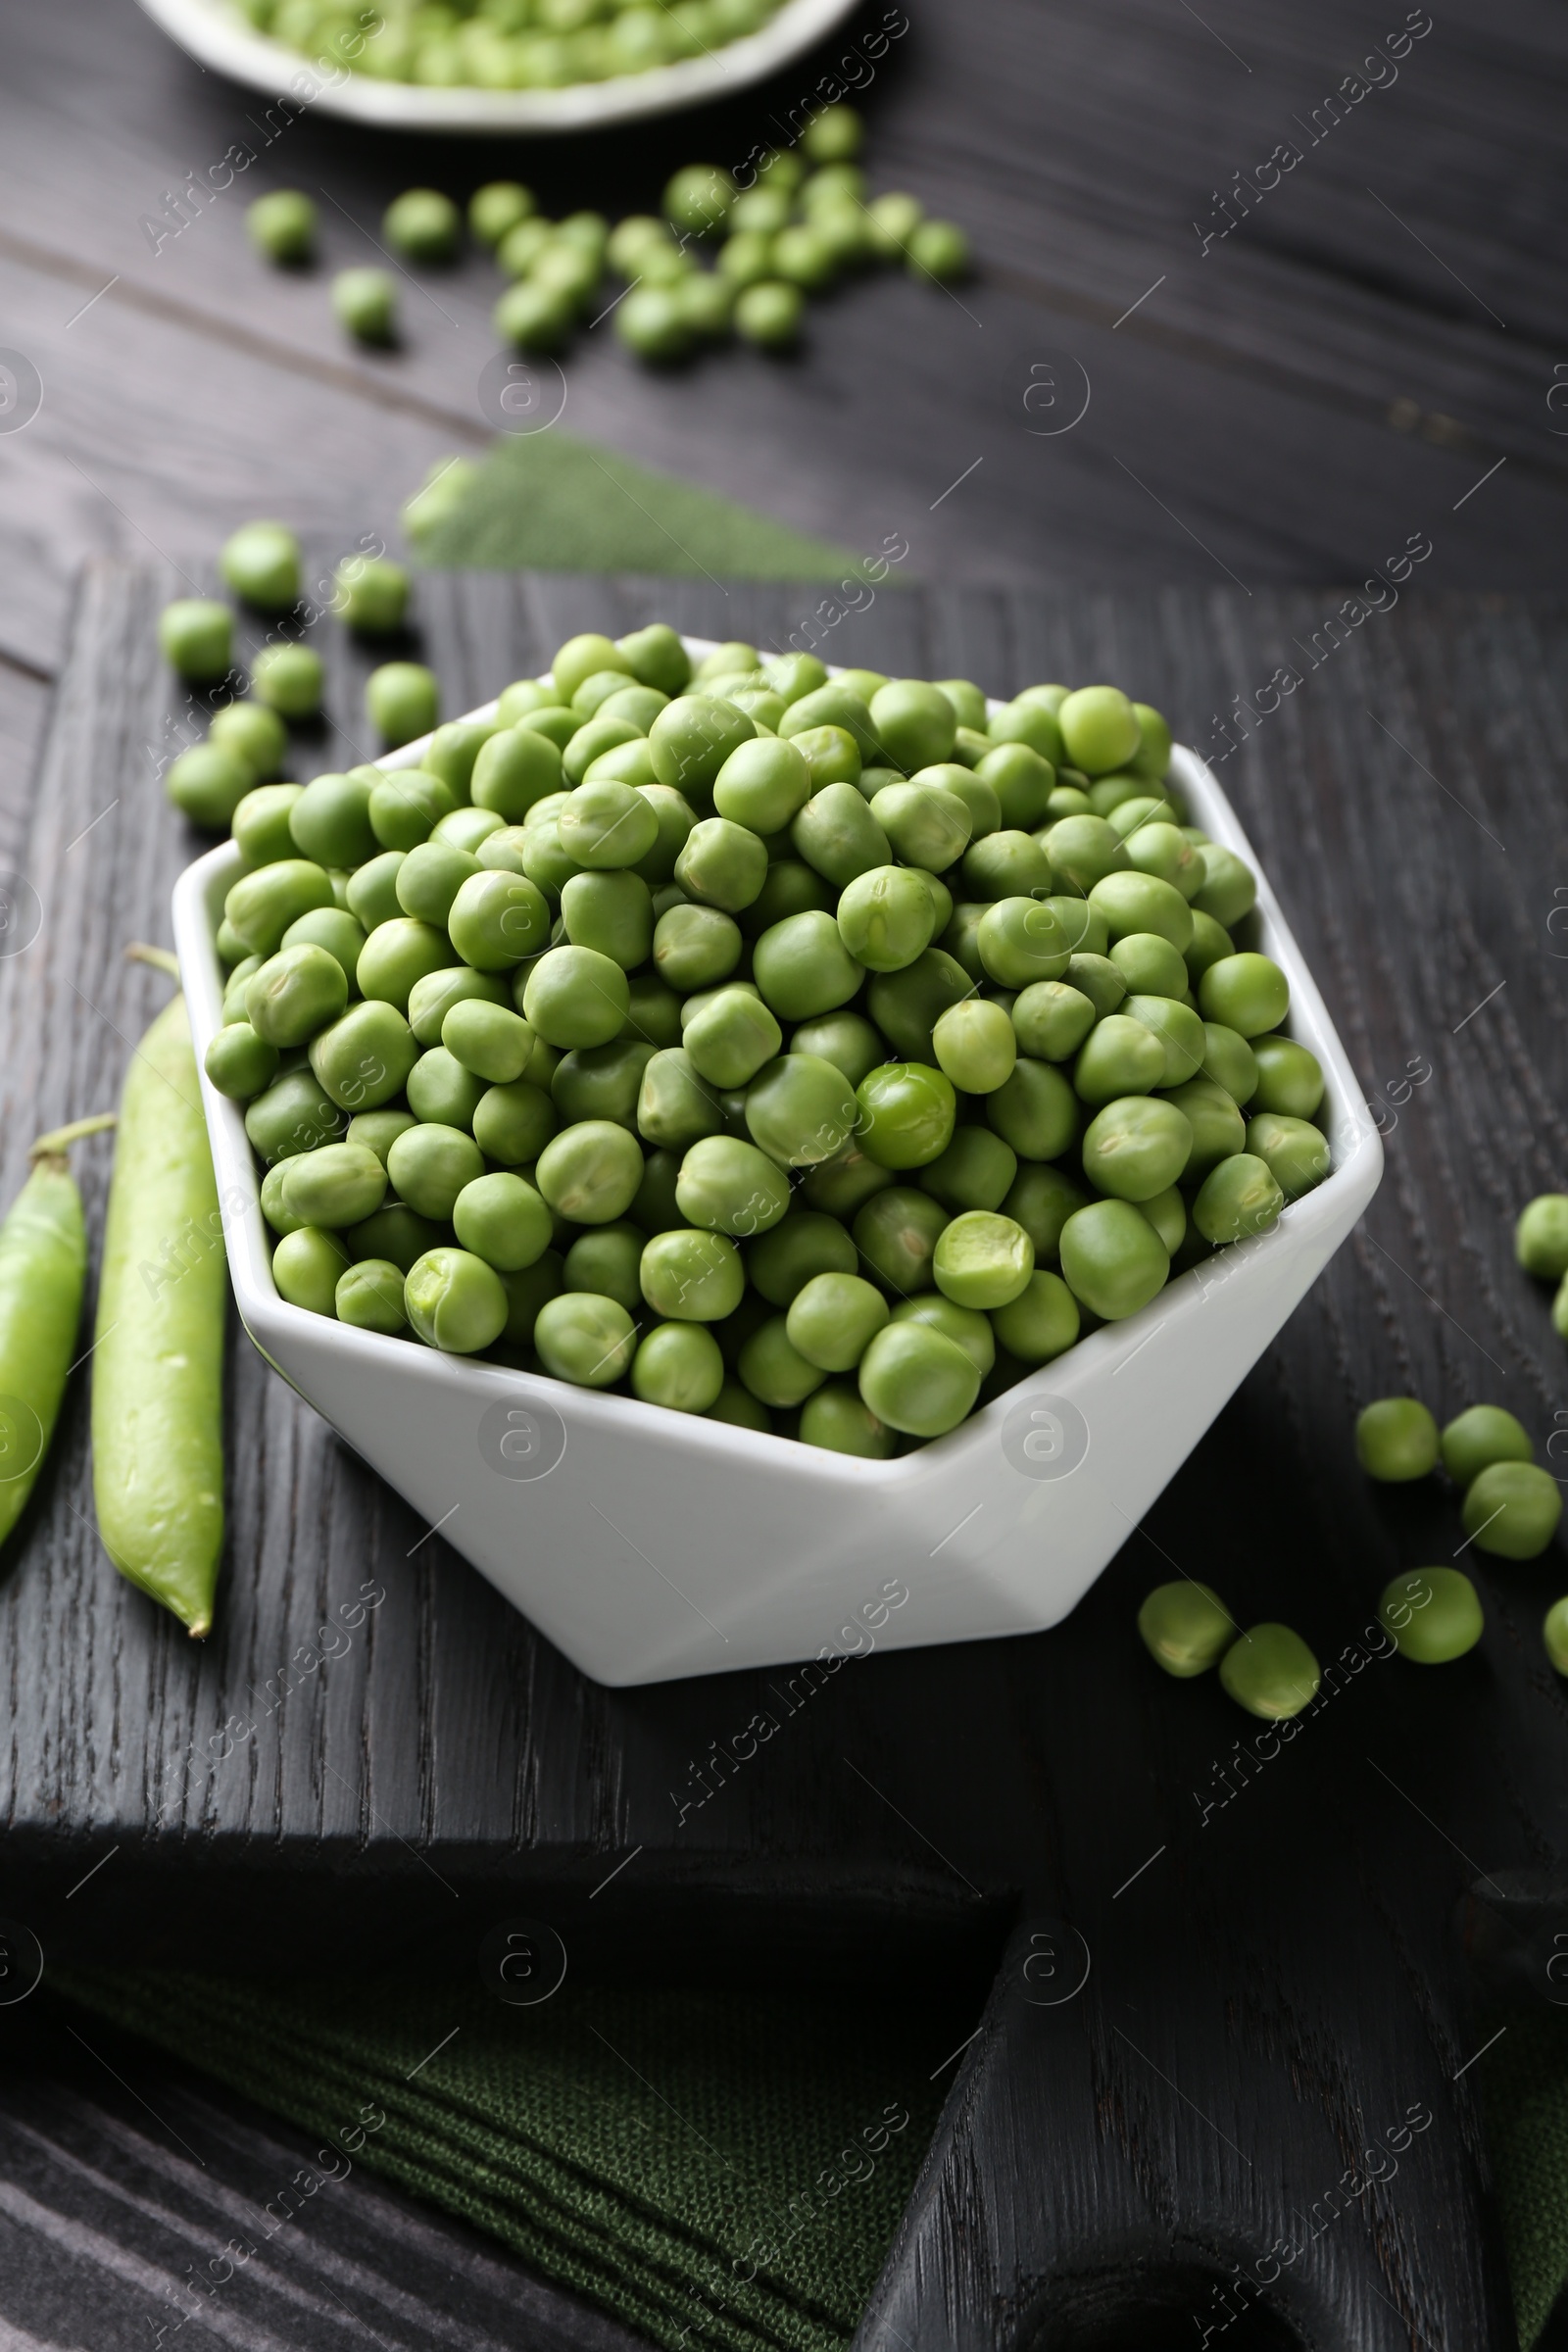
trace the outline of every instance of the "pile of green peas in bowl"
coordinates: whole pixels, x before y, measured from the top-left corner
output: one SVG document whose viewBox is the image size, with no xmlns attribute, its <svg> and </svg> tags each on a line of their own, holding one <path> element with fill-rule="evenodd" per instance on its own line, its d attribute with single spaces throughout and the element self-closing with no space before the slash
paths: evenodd
<svg viewBox="0 0 1568 2352">
<path fill-rule="evenodd" d="M 368 1330 L 877 1460 L 934 1439 L 1098 1325 L 1131 1317 L 1210 1251 L 1263 1233 L 1329 1170 L 1319 1062 L 1285 1032 L 1290 989 L 1278 964 L 1242 944 L 1256 889 L 1246 862 L 1191 825 L 1166 779 L 1172 741 L 1160 713 L 1110 686 L 1037 685 L 997 707 L 970 681 L 899 679 L 730 642 L 696 658 L 672 628 L 656 623 L 621 638 L 572 637 L 544 675 L 512 684 L 487 715 L 439 726 L 408 764 L 257 786 L 231 819 L 245 868 L 229 889 L 216 942 L 228 978 L 207 1077 L 245 1108 L 283 1299 Z"/>
<path fill-rule="evenodd" d="M 384 0 L 376 12 L 365 12 L 352 0 L 233 0 L 236 14 L 256 29 L 323 66 L 340 65 L 374 79 L 445 88 L 556 89 L 633 74 L 710 53 L 760 30 L 776 12 L 781 0 L 674 0 L 674 5 L 651 5 L 649 0 Z"/>
</svg>

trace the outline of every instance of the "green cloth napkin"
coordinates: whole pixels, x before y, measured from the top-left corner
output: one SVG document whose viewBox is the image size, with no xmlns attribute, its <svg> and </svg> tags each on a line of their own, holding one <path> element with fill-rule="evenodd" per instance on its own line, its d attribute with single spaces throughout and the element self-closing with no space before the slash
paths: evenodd
<svg viewBox="0 0 1568 2352">
<path fill-rule="evenodd" d="M 565 1987 L 537 2008 L 511 2007 L 489 1994 L 388 1983 L 265 1986 L 171 1972 L 54 1971 L 55 1990 L 212 2074 L 229 2086 L 320 2136 L 322 2171 L 339 2169 L 325 2145 L 497 2236 L 540 2275 L 577 2290 L 669 2352 L 833 2352 L 851 2336 L 909 2194 L 952 2074 L 930 2075 L 972 2029 L 972 2020 L 927 2000 L 917 2014 L 891 2001 Z"/>
<path fill-rule="evenodd" d="M 773 517 L 702 487 L 651 470 L 619 455 L 553 429 L 500 440 L 483 460 L 445 459 L 402 510 L 405 526 L 423 563 L 435 567 L 635 572 L 668 576 L 815 581 L 840 579 L 858 562 L 853 553 L 800 533 Z"/>
</svg>

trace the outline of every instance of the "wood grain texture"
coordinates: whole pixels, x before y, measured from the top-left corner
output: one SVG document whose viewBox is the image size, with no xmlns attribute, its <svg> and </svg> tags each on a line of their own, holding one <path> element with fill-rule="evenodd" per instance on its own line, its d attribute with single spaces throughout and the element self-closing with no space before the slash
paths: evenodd
<svg viewBox="0 0 1568 2352">
<path fill-rule="evenodd" d="M 7 1905 L 59 1953 L 232 1951 L 234 1965 L 296 1968 L 403 1957 L 468 1972 L 482 1934 L 514 1906 L 554 1922 L 584 1968 L 863 1976 L 868 1961 L 946 1977 L 1007 1942 L 1004 1968 L 866 2330 L 867 2344 L 1118 2344 L 1129 2299 L 1200 2311 L 1229 2267 L 1294 2249 L 1263 2302 L 1324 2346 L 1510 2341 L 1467 2068 L 1476 2045 L 1448 1920 L 1472 1879 L 1509 1866 L 1561 1867 L 1568 1848 L 1568 1704 L 1539 1646 L 1539 1615 L 1563 1582 L 1561 1551 L 1517 1569 L 1465 1552 L 1489 1611 L 1482 1650 L 1440 1674 L 1372 1655 L 1375 1597 L 1394 1569 L 1451 1557 L 1461 1540 L 1450 1496 L 1368 1489 L 1352 1468 L 1349 1421 L 1368 1396 L 1412 1388 L 1445 1415 L 1481 1396 L 1510 1403 L 1555 1462 L 1568 1406 L 1545 1297 L 1511 1264 L 1511 1216 L 1561 1175 L 1559 891 L 1568 892 L 1561 772 L 1568 607 L 1545 600 L 1409 598 L 1309 665 L 1334 597 L 954 591 L 890 595 L 832 633 L 832 656 L 1010 689 L 1038 676 L 1118 676 L 1166 708 L 1187 740 L 1292 659 L 1303 683 L 1221 768 L 1385 1124 L 1390 1175 L 1368 1218 L 1086 1602 L 1049 1637 L 859 1660 L 787 1717 L 778 1740 L 677 1827 L 693 1771 L 768 1700 L 760 1675 L 612 1693 L 583 1683 L 362 1467 L 235 1338 L 228 1408 L 232 1534 L 219 1634 L 199 1652 L 112 1573 L 91 1536 L 78 1391 L 0 1590 L 7 1735 L 0 1755 Z M 170 879 L 190 847 L 160 798 L 147 754 L 167 706 L 147 624 L 165 580 L 112 564 L 88 575 L 24 861 L 47 886 L 37 946 L 0 968 L 8 1188 L 33 1127 L 97 1105 L 161 990 L 117 961 L 122 937 L 163 927 Z M 421 623 L 455 710 L 541 663 L 565 633 L 666 614 L 692 630 L 782 640 L 816 591 L 463 575 L 422 584 Z M 1215 1582 L 1242 1622 L 1287 1617 L 1336 1672 L 1297 1740 L 1262 1752 L 1216 1686 L 1166 1683 L 1130 1634 L 1137 1600 L 1177 1567 Z M 351 1651 L 311 1675 L 270 1718 L 255 1695 L 368 1575 L 387 1590 Z M 1386 2184 L 1329 2218 L 1343 2174 L 1414 2105 L 1433 2116 Z M 185 1755 L 238 1711 L 257 1731 L 153 1826 Z M 355 734 L 361 654 L 333 640 L 326 759 Z M 1089 1982 L 1055 2007 L 1052 1992 L 1083 1944 Z M 104 1162 L 89 1146 L 81 1170 L 96 1221 Z"/>
<path fill-rule="evenodd" d="M 1547 0 L 1527 0 L 1501 25 L 1483 0 L 1456 0 L 1380 89 L 1310 145 L 1311 115 L 1387 26 L 1352 0 L 1300 10 L 1186 9 L 1173 0 L 923 0 L 864 92 L 876 184 L 905 183 L 972 229 L 983 268 L 959 301 L 893 276 L 855 286 L 815 311 L 807 350 L 783 367 L 739 349 L 668 377 L 636 367 L 604 323 L 568 354 L 566 427 L 776 512 L 802 528 L 867 549 L 898 528 L 930 580 L 1278 582 L 1354 577 L 1415 528 L 1437 535 L 1444 587 L 1556 585 L 1568 416 L 1549 408 L 1562 301 L 1560 112 L 1568 35 Z M 381 207 L 412 176 L 465 190 L 489 172 L 519 169 L 517 148 L 400 142 L 307 115 L 265 148 L 256 99 L 196 69 L 126 0 L 78 0 L 66 12 L 6 0 L 0 282 L 9 338 L 42 372 L 45 406 L 25 431 L 0 436 L 0 646 L 53 668 L 74 563 L 95 550 L 191 560 L 257 511 L 341 534 L 395 533 L 397 508 L 435 458 L 487 439 L 476 396 L 498 278 L 480 259 L 406 289 L 407 346 L 382 358 L 347 348 L 328 316 L 325 275 L 270 272 L 247 249 L 240 206 L 260 186 L 321 188 L 326 268 L 370 259 Z M 846 53 L 845 42 L 737 105 L 601 142 L 521 151 L 546 204 L 639 209 L 698 147 L 735 162 Z M 1192 220 L 1289 135 L 1304 159 L 1227 239 L 1202 254 Z M 177 237 L 149 241 L 166 192 L 246 140 L 259 160 Z M 1093 387 L 1088 415 L 1068 433 L 1037 404 L 1043 367 Z M 870 0 L 850 44 L 883 12 Z"/>
</svg>

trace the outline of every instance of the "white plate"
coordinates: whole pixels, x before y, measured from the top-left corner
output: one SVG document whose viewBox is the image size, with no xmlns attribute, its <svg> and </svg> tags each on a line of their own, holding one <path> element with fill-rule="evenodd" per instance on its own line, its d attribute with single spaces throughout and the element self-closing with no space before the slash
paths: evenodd
<svg viewBox="0 0 1568 2352">
<path fill-rule="evenodd" d="M 250 86 L 339 117 L 393 128 L 474 135 L 573 132 L 687 108 L 730 95 L 769 75 L 816 43 L 849 14 L 856 0 L 788 0 L 762 29 L 708 55 L 606 81 L 547 90 L 493 91 L 480 88 L 442 88 L 389 81 L 346 71 L 340 78 L 250 26 L 225 0 L 139 0 L 145 12 L 197 61 Z"/>
<path fill-rule="evenodd" d="M 858 1651 L 1039 1632 L 1063 1618 L 1114 1555 L 1360 1217 L 1382 1176 L 1382 1145 L 1343 1047 L 1259 864 L 1210 769 L 1181 747 L 1172 767 L 1195 822 L 1257 872 L 1261 944 L 1289 976 L 1292 1032 L 1320 1058 L 1333 1167 L 1323 1184 L 1288 1208 L 1272 1234 L 1223 1250 L 1174 1281 L 1141 1313 L 1097 1331 L 939 1440 L 894 1461 L 868 1462 L 362 1331 L 282 1302 L 270 1278 L 271 1248 L 241 1107 L 202 1082 L 236 1302 L 250 1336 L 269 1360 L 416 1509 L 589 1676 L 618 1686 L 818 1658 L 819 1679 Z M 223 983 L 214 936 L 241 853 L 228 842 L 190 865 L 173 891 L 173 930 L 199 1063 L 220 1019 Z M 426 738 L 386 757 L 386 768 L 417 765 Z"/>
</svg>

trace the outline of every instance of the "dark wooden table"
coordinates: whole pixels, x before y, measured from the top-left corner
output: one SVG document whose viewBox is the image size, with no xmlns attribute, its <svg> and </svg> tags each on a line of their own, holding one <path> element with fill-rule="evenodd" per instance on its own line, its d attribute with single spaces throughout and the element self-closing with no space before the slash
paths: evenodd
<svg viewBox="0 0 1568 2352">
<path fill-rule="evenodd" d="M 1546 1436 L 1562 1396 L 1560 1349 L 1508 1261 L 1506 1220 L 1521 1197 L 1563 1176 L 1552 891 L 1568 863 L 1560 817 L 1564 626 L 1554 610 L 1452 600 L 1456 591 L 1557 586 L 1565 438 L 1560 374 L 1563 26 L 1545 4 L 1446 15 L 1327 137 L 1297 131 L 1387 26 L 1339 0 L 1307 19 L 1164 1 L 948 4 L 919 11 L 868 95 L 875 173 L 971 224 L 986 267 L 965 308 L 889 280 L 821 311 L 806 357 L 783 370 L 737 353 L 672 382 L 645 376 L 601 333 L 572 358 L 567 425 L 858 547 L 901 528 L 922 576 L 1024 593 L 882 611 L 902 660 L 1007 684 L 1087 661 L 1166 701 L 1190 740 L 1319 625 L 1348 582 L 1422 532 L 1438 608 L 1369 623 L 1272 731 L 1226 769 L 1372 1094 L 1389 1102 L 1391 1174 L 1371 1220 L 1115 1568 L 1059 1636 L 962 1658 L 956 1685 L 922 1658 L 871 1662 L 852 1701 L 872 1777 L 918 1832 L 817 1773 L 830 1740 L 718 1824 L 705 1892 L 756 1851 L 807 1850 L 842 1947 L 846 1881 L 887 1890 L 940 1941 L 901 1947 L 916 1969 L 1025 1910 L 866 2334 L 868 2343 L 1013 2342 L 1054 2280 L 1046 2341 L 1122 2342 L 1113 2305 L 1161 2232 L 1183 2331 L 1214 2263 L 1241 2259 L 1298 2190 L 1309 2207 L 1372 2131 L 1423 2098 L 1440 2121 L 1369 2218 L 1328 2234 L 1283 2303 L 1308 2341 L 1506 2344 L 1508 2321 L 1478 2164 L 1465 1996 L 1444 1923 L 1473 1868 L 1563 1866 L 1561 1696 L 1533 1645 L 1541 1574 L 1490 1578 L 1486 1655 L 1433 1684 L 1384 1664 L 1351 1681 L 1309 1746 L 1204 1823 L 1200 1809 L 1239 1732 L 1218 1694 L 1170 1690 L 1127 1646 L 1128 1613 L 1169 1554 L 1335 1649 L 1396 1563 L 1451 1551 L 1451 1515 L 1373 1508 L 1344 1467 L 1352 1401 L 1409 1381 L 1444 1408 L 1495 1393 Z M 344 351 L 316 279 L 279 280 L 249 262 L 233 198 L 153 254 L 140 220 L 237 134 L 253 102 L 183 62 L 126 0 L 7 1 L 2 339 L 39 368 L 43 410 L 0 451 L 0 863 L 24 858 L 30 778 L 80 558 L 98 552 L 197 563 L 245 514 L 275 512 L 340 540 L 380 530 L 434 457 L 484 444 L 475 397 L 494 280 L 470 264 L 390 360 Z M 123 2082 L 46 2049 L 7 2084 L 0 2316 L 21 2342 L 103 2342 L 134 2328 L 169 2246 L 145 2181 L 107 2157 L 141 2109 L 203 2095 L 137 2053 L 104 2045 Z M 426 150 L 305 119 L 254 181 L 328 187 L 332 263 L 366 256 L 362 231 L 399 185 L 521 169 L 550 203 L 645 204 L 672 163 L 750 146 L 752 106 L 588 151 Z M 362 2224 L 444 2338 L 459 2310 L 474 2343 L 610 2346 L 613 2334 L 440 2222 L 422 2239 L 390 2207 Z M 577 1697 L 555 1665 L 563 1733 L 547 1749 L 585 1861 L 628 1851 L 645 1827 L 603 1777 L 616 1743 L 679 1764 L 679 1699 Z M 742 625 L 696 595 L 531 588 L 506 622 L 539 658 L 592 612 L 682 609 L 693 627 Z M 1054 1917 L 1089 1940 L 1094 1988 L 1056 2012 L 1025 1999 L 1029 1936 Z M 1290 135 L 1304 161 L 1234 235 L 1200 250 L 1215 191 Z M 1070 432 L 1043 436 L 1024 393 L 1049 365 L 1086 371 L 1090 411 Z M 481 599 L 430 595 L 436 652 L 459 690 Z M 221 2099 L 210 2147 L 238 2195 L 257 2120 Z M 464 1621 L 484 1605 L 434 1544 L 420 1557 Z M 1183 584 L 1165 605 L 1029 589 Z M 313 2348 L 337 2325 L 294 2300 L 278 2332 Z M 305 1421 L 307 1478 L 353 1487 Z M 1406 1065 L 1426 1058 L 1437 1079 L 1393 1107 Z M 927 1838 L 991 1899 L 975 1909 Z M 12 1146 L 35 1104 L 7 1102 Z"/>
</svg>

